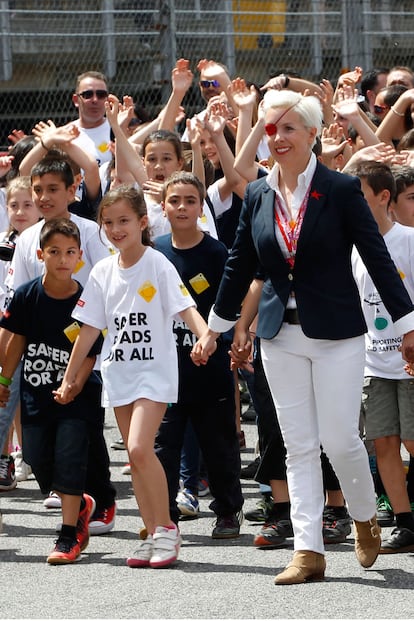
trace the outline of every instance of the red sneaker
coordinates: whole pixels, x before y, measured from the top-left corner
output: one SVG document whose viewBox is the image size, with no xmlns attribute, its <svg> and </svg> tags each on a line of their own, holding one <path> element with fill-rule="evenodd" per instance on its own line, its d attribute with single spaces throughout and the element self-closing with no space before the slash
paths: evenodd
<svg viewBox="0 0 414 621">
<path fill-rule="evenodd" d="M 111 531 L 114 528 L 116 512 L 116 502 L 112 506 L 101 509 L 96 509 L 91 518 L 89 524 L 89 535 L 97 535 L 104 534 Z"/>
<path fill-rule="evenodd" d="M 81 551 L 78 541 L 72 539 L 68 537 L 61 536 L 57 539 L 55 547 L 48 557 L 47 560 L 48 563 L 53 565 L 74 563 L 80 555 Z"/>
<path fill-rule="evenodd" d="M 78 542 L 80 547 L 80 551 L 83 551 L 87 546 L 89 542 L 89 522 L 91 517 L 95 510 L 96 506 L 95 500 L 90 496 L 84 492 L 83 497 L 85 504 L 84 508 L 80 511 L 76 528 L 76 533 Z"/>
</svg>

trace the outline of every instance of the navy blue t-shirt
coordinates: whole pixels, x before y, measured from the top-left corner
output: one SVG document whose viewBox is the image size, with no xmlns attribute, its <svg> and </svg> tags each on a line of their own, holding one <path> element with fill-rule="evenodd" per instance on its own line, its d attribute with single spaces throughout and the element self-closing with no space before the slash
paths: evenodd
<svg viewBox="0 0 414 621">
<path fill-rule="evenodd" d="M 54 401 L 52 391 L 58 388 L 61 384 L 79 327 L 71 316 L 73 310 L 82 292 L 82 286 L 78 283 L 78 290 L 75 294 L 65 299 L 57 299 L 46 295 L 41 276 L 18 287 L 8 307 L 0 321 L 0 325 L 11 332 L 24 336 L 26 343 L 23 359 L 21 382 L 21 414 L 22 424 L 39 423 L 58 417 L 80 418 L 86 420 L 96 416 L 96 388 L 88 392 L 88 383 L 101 382 L 97 373 L 92 373 L 83 390 L 70 404 L 61 405 Z M 102 341 L 100 336 L 88 355 L 94 356 L 100 352 Z M 90 407 L 88 400 L 93 393 L 95 401 L 94 407 Z"/>
<path fill-rule="evenodd" d="M 201 242 L 192 248 L 180 249 L 173 247 L 171 233 L 155 238 L 155 248 L 163 253 L 175 266 L 183 281 L 197 305 L 197 309 L 206 321 L 210 310 L 214 303 L 225 265 L 228 256 L 228 252 L 224 244 L 205 234 Z M 185 322 L 175 320 L 174 325 L 174 331 L 176 339 L 179 364 L 179 392 L 178 403 L 193 403 L 201 400 L 209 402 L 213 402 L 221 398 L 234 396 L 233 374 L 230 370 L 230 359 L 228 353 L 228 347 L 220 337 L 217 341 L 217 351 L 210 358 L 207 365 L 198 367 L 194 365 L 190 357 L 191 348 L 198 338 L 186 327 Z"/>
</svg>

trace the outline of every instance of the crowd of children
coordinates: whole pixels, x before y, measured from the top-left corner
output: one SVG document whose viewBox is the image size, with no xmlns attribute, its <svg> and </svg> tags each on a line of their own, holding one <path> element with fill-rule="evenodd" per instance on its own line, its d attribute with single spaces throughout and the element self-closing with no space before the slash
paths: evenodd
<svg viewBox="0 0 414 621">
<path fill-rule="evenodd" d="M 0 381 L 0 491 L 10 491 L 32 472 L 48 506 L 62 507 L 62 526 L 55 546 L 46 558 L 49 564 L 73 563 L 87 546 L 90 534 L 107 533 L 115 527 L 116 499 L 105 438 L 105 408 L 114 408 L 142 523 L 139 544 L 126 561 L 130 567 L 167 567 L 177 560 L 181 543 L 179 497 L 196 516 L 202 462 L 216 520 L 211 536 L 220 540 L 239 536 L 243 502 L 240 480 L 240 449 L 241 443 L 238 366 L 247 367 L 242 355 L 228 354 L 233 337 L 232 324 L 202 359 L 190 359 L 195 343 L 207 333 L 207 323 L 235 239 L 246 186 L 259 178 L 274 184 L 280 161 L 294 143 L 294 127 L 280 127 L 279 122 L 297 103 L 282 105 L 284 112 L 272 123 L 267 122 L 263 94 L 270 91 L 290 91 L 313 96 L 323 121 L 322 132 L 311 132 L 313 158 L 337 173 L 359 177 L 362 192 L 410 297 L 414 296 L 414 276 L 411 265 L 414 246 L 414 174 L 413 170 L 414 74 L 408 67 L 364 71 L 359 67 L 340 76 L 334 86 L 327 79 L 316 85 L 285 69 L 261 85 L 230 77 L 224 65 L 204 58 L 196 65 L 204 108 L 187 119 L 181 102 L 195 79 L 188 60 L 179 59 L 171 74 L 171 98 L 153 120 L 128 95 L 121 99 L 109 92 L 107 78 L 92 70 L 78 76 L 73 101 L 80 118 L 60 128 L 47 119 L 39 121 L 30 137 L 22 137 L 0 162 L 3 185 L 0 192 L 1 260 Z M 401 444 L 414 457 L 412 363 L 404 364 L 400 351 L 403 336 L 395 331 L 390 316 L 357 251 L 353 253 L 353 267 L 367 327 L 365 377 L 361 401 L 360 431 L 373 462 L 378 521 L 397 526 L 379 548 L 379 554 L 414 551 L 414 467 L 407 474 L 401 456 Z M 256 339 L 255 382 L 249 382 L 258 420 L 261 456 L 256 477 L 271 498 L 258 518 L 265 523 L 253 541 L 258 548 L 278 548 L 293 535 L 283 442 L 260 354 L 260 341 Z M 340 486 L 327 456 L 321 452 L 327 500 L 319 525 L 325 543 L 344 541 L 351 531 L 351 521 Z M 259 266 L 235 333 L 254 328 L 252 310 L 266 306 L 267 273 Z M 274 205 L 276 238 L 294 254 L 301 235 L 293 217 L 291 230 L 280 225 L 280 202 L 295 200 L 296 185 Z M 182 476 L 185 469 L 193 471 L 194 478 Z M 16 451 L 9 443 L 17 437 Z"/>
</svg>

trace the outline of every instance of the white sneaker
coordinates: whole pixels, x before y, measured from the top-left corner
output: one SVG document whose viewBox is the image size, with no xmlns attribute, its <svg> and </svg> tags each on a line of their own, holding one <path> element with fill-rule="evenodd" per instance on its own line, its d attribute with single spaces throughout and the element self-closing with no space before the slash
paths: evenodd
<svg viewBox="0 0 414 621">
<path fill-rule="evenodd" d="M 178 492 L 176 499 L 177 506 L 180 512 L 184 516 L 197 517 L 199 510 L 199 501 L 188 489 L 184 489 Z"/>
<path fill-rule="evenodd" d="M 32 469 L 23 459 L 21 450 L 11 453 L 14 459 L 15 465 L 15 477 L 18 482 L 27 480 L 32 473 Z"/>
<path fill-rule="evenodd" d="M 131 475 L 131 468 L 130 463 L 128 463 L 121 469 L 121 473 L 125 475 Z"/>
<path fill-rule="evenodd" d="M 153 537 L 151 534 L 147 535 L 145 539 L 142 539 L 138 548 L 131 557 L 127 558 L 126 564 L 130 567 L 148 567 L 150 564 L 150 560 L 153 554 L 153 548 L 154 544 Z"/>
<path fill-rule="evenodd" d="M 153 538 L 153 552 L 149 564 L 153 568 L 161 568 L 169 566 L 177 560 L 182 540 L 177 525 L 173 528 L 168 528 L 161 526 L 157 526 Z"/>
<path fill-rule="evenodd" d="M 45 508 L 52 509 L 56 509 L 61 508 L 61 499 L 54 491 L 50 492 L 48 497 L 44 500 L 43 504 Z"/>
</svg>

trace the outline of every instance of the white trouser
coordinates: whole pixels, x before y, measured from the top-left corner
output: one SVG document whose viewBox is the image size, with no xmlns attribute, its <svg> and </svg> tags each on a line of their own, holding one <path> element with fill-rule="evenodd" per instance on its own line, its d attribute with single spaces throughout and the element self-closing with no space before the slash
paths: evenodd
<svg viewBox="0 0 414 621">
<path fill-rule="evenodd" d="M 300 326 L 284 323 L 278 335 L 272 340 L 261 339 L 261 350 L 264 369 L 274 401 L 281 430 L 287 450 L 287 476 L 291 505 L 291 517 L 294 533 L 294 550 L 311 550 L 323 554 L 322 518 L 324 498 L 320 456 L 320 444 L 329 457 L 342 488 L 351 516 L 358 521 L 367 521 L 375 515 L 376 507 L 374 487 L 366 450 L 359 436 L 359 416 L 362 391 L 365 351 L 364 336 L 335 341 L 311 339 L 305 336 Z"/>
</svg>

